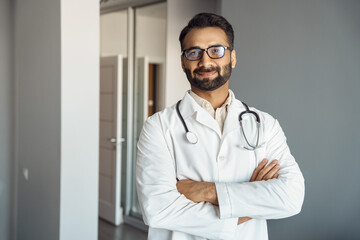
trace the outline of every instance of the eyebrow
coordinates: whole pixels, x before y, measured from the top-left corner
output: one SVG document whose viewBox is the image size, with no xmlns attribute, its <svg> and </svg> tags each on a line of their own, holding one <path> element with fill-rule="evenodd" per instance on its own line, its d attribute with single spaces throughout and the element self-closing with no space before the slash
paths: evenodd
<svg viewBox="0 0 360 240">
<path fill-rule="evenodd" d="M 189 48 L 184 49 L 183 51 L 187 50 L 198 49 L 206 49 L 212 47 L 220 46 L 224 46 L 226 45 L 218 44 L 214 44 L 212 45 L 211 45 L 205 48 L 201 48 L 200 46 L 193 46 Z"/>
<path fill-rule="evenodd" d="M 198 48 L 202 49 L 201 48 L 200 46 L 193 46 L 189 48 L 184 48 L 184 50 L 198 49 Z"/>
</svg>

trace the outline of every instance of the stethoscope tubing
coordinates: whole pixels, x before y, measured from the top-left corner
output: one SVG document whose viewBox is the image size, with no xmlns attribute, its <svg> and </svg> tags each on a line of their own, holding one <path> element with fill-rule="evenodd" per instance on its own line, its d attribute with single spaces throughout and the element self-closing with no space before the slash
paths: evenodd
<svg viewBox="0 0 360 240">
<path fill-rule="evenodd" d="M 243 135 L 248 147 L 244 146 L 239 146 L 247 150 L 254 150 L 260 147 L 259 145 L 260 129 L 260 125 L 261 125 L 259 116 L 255 111 L 251 111 L 246 103 L 242 102 L 242 103 L 246 109 L 246 110 L 240 113 L 238 118 L 242 135 Z M 243 128 L 242 118 L 244 114 L 253 114 L 255 117 L 257 129 L 257 137 L 256 144 L 255 146 L 250 144 L 247 138 Z M 182 100 L 179 100 L 176 105 L 176 109 L 178 116 L 180 119 L 182 123 L 185 130 L 185 136 L 189 143 L 194 144 L 196 144 L 198 141 L 196 134 L 190 131 L 189 130 L 185 121 L 181 113 L 179 108 L 181 101 Z"/>
<path fill-rule="evenodd" d="M 198 142 L 198 138 L 197 138 L 196 134 L 190 131 L 189 131 L 184 119 L 183 118 L 181 113 L 180 112 L 179 107 L 181 100 L 179 100 L 176 105 L 176 110 L 179 117 L 184 127 L 185 131 L 186 131 L 185 136 L 189 143 L 194 144 L 196 144 Z"/>
<path fill-rule="evenodd" d="M 244 146 L 242 147 L 248 150 L 254 150 L 259 147 L 259 141 L 260 125 L 260 118 L 258 114 L 254 111 L 251 111 L 246 103 L 242 102 L 243 105 L 245 106 L 246 110 L 240 113 L 239 116 L 239 120 L 241 131 L 243 135 L 245 140 L 249 147 L 246 147 Z M 252 114 L 254 115 L 256 119 L 257 133 L 257 137 L 256 144 L 255 146 L 250 144 L 245 134 L 242 122 L 242 116 L 245 114 Z"/>
</svg>

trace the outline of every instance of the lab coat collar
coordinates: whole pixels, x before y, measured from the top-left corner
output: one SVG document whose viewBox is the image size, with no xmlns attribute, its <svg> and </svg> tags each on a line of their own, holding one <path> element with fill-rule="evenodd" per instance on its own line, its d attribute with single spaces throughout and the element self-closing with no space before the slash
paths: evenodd
<svg viewBox="0 0 360 240">
<path fill-rule="evenodd" d="M 219 137 L 227 135 L 230 132 L 239 128 L 239 124 L 238 117 L 240 113 L 246 109 L 241 102 L 235 98 L 234 94 L 231 95 L 233 96 L 232 103 L 228 107 L 228 111 L 226 119 L 224 125 L 223 133 L 221 135 L 221 130 L 218 124 L 214 118 L 204 109 L 198 104 L 196 102 L 190 94 L 187 91 L 179 107 L 182 115 L 185 120 L 192 116 L 196 113 L 195 119 L 199 122 L 214 130 L 219 136 Z"/>
<path fill-rule="evenodd" d="M 220 138 L 221 136 L 221 131 L 219 126 L 215 119 L 203 108 L 199 105 L 189 93 L 187 91 L 179 107 L 184 120 L 192 116 L 194 116 L 196 120 L 197 121 L 213 130 L 217 133 Z"/>
<path fill-rule="evenodd" d="M 201 106 L 199 106 L 191 96 L 188 91 L 185 94 L 185 95 L 181 101 L 181 103 L 179 107 L 181 114 L 185 120 L 190 117 L 196 112 L 200 111 L 202 109 Z"/>
</svg>

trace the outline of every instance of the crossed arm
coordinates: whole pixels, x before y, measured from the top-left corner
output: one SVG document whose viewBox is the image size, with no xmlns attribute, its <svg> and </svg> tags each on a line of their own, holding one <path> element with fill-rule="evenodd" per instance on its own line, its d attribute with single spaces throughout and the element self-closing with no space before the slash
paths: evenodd
<svg viewBox="0 0 360 240">
<path fill-rule="evenodd" d="M 215 183 L 211 182 L 199 182 L 187 179 L 185 180 L 181 180 L 177 182 L 176 186 L 179 192 L 179 193 L 183 194 L 186 198 L 192 201 L 197 203 L 202 202 L 208 202 L 214 205 L 218 205 L 218 200 L 217 196 Z M 266 180 L 277 178 L 280 167 L 277 159 L 273 161 L 267 165 L 269 159 L 264 159 L 258 166 L 254 171 L 250 180 L 250 182 Z M 238 225 L 252 219 L 249 217 L 238 217 Z"/>
</svg>

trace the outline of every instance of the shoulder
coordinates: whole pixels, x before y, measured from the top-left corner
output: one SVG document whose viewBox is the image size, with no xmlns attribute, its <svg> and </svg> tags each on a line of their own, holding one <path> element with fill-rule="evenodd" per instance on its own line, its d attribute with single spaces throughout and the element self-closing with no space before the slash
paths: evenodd
<svg viewBox="0 0 360 240">
<path fill-rule="evenodd" d="M 259 116 L 262 122 L 263 121 L 265 123 L 270 123 L 276 121 L 276 118 L 274 117 L 270 114 L 266 112 L 261 110 L 254 107 L 250 107 L 250 111 L 251 110 L 257 113 L 258 113 Z"/>
<path fill-rule="evenodd" d="M 274 121 L 276 120 L 273 116 L 268 113 L 250 105 L 248 105 L 250 110 L 253 111 L 259 115 L 261 121 L 267 122 L 268 121 Z M 234 99 L 234 103 L 236 107 L 236 108 L 240 109 L 244 111 L 245 109 L 244 105 L 243 105 L 242 101 L 238 100 L 239 99 Z"/>
<path fill-rule="evenodd" d="M 153 128 L 158 128 L 163 130 L 173 122 L 175 117 L 176 117 L 176 105 L 174 105 L 170 107 L 167 107 L 161 111 L 157 112 L 151 116 L 147 118 L 145 122 L 143 127 L 144 129 Z"/>
<path fill-rule="evenodd" d="M 176 116 L 176 104 L 173 105 L 153 114 L 152 116 L 148 117 L 146 121 L 154 122 L 165 121 L 171 119 L 175 114 Z"/>
</svg>

